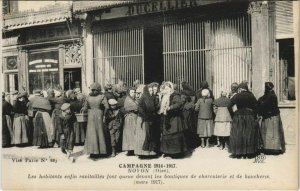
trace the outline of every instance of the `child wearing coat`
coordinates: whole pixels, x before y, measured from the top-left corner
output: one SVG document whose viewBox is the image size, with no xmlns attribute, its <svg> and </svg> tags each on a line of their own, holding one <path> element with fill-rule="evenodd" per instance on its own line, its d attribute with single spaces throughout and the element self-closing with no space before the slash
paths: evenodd
<svg viewBox="0 0 300 191">
<path fill-rule="evenodd" d="M 69 158 L 73 151 L 75 139 L 74 128 L 73 129 L 74 124 L 76 121 L 76 116 L 71 112 L 70 105 L 69 103 L 65 103 L 61 106 L 62 114 L 62 121 L 63 121 L 62 125 L 63 133 L 60 138 L 61 138 L 61 148 L 63 153 L 66 153 L 68 158 Z"/>
<path fill-rule="evenodd" d="M 201 139 L 201 146 L 202 148 L 206 147 L 204 146 L 209 147 L 209 140 L 210 138 L 213 134 L 213 100 L 210 96 L 209 90 L 207 89 L 203 89 L 201 92 L 202 97 L 199 98 L 195 106 L 195 111 L 200 111 L 198 112 L 197 129 L 197 133 L 198 135 Z"/>
<path fill-rule="evenodd" d="M 232 119 L 229 111 L 228 108 L 230 104 L 230 100 L 231 99 L 227 98 L 227 92 L 223 91 L 221 93 L 221 97 L 214 101 L 214 112 L 216 113 L 214 131 L 214 135 L 218 137 L 218 148 L 219 146 L 222 150 L 224 149 L 230 135 L 230 131 L 232 126 Z"/>
<path fill-rule="evenodd" d="M 122 113 L 117 105 L 119 103 L 114 99 L 109 99 L 108 101 L 109 107 L 108 111 L 107 111 L 105 119 L 106 119 L 106 124 L 108 127 L 110 133 L 110 137 L 112 152 L 111 156 L 114 157 L 116 156 L 116 147 L 120 139 L 120 130 L 122 123 Z"/>
</svg>

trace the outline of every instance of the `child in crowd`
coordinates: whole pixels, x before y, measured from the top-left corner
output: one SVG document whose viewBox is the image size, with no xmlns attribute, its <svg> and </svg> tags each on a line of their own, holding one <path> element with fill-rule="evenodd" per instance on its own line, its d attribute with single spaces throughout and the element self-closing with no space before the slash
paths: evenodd
<svg viewBox="0 0 300 191">
<path fill-rule="evenodd" d="M 64 103 L 61 107 L 62 112 L 63 128 L 62 126 L 63 132 L 63 133 L 61 136 L 61 148 L 63 153 L 66 153 L 68 158 L 69 158 L 73 151 L 75 139 L 74 128 L 73 129 L 74 124 L 76 121 L 76 116 L 71 112 L 70 105 L 69 103 Z M 74 159 L 72 158 L 71 159 L 74 163 Z"/>
<path fill-rule="evenodd" d="M 120 130 L 122 122 L 122 114 L 117 106 L 118 102 L 114 99 L 110 99 L 108 100 L 109 108 L 106 114 L 106 123 L 108 127 L 110 134 L 111 144 L 112 152 L 111 156 L 114 157 L 116 156 L 116 147 L 119 141 L 120 135 Z"/>
<path fill-rule="evenodd" d="M 218 147 L 222 148 L 220 149 L 225 149 L 225 146 L 228 141 L 228 137 L 230 136 L 230 132 L 232 124 L 232 119 L 230 114 L 228 108 L 230 104 L 230 100 L 231 99 L 227 98 L 227 92 L 223 91 L 221 93 L 221 97 L 214 101 L 214 111 L 216 114 L 214 131 L 214 135 L 218 137 Z"/>
<path fill-rule="evenodd" d="M 198 114 L 197 133 L 201 139 L 201 146 L 202 148 L 206 147 L 204 146 L 209 147 L 209 140 L 213 133 L 213 100 L 210 96 L 209 90 L 207 89 L 203 89 L 201 92 L 202 97 L 199 98 L 195 106 L 195 111 L 199 111 Z"/>
</svg>

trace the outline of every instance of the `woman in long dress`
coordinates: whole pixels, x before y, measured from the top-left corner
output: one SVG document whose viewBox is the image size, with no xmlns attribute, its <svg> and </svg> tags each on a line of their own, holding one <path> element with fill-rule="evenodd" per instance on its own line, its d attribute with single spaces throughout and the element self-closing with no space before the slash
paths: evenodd
<svg viewBox="0 0 300 191">
<path fill-rule="evenodd" d="M 12 124 L 12 120 L 11 118 L 13 114 L 13 110 L 12 106 L 7 100 L 11 99 L 9 93 L 3 93 L 2 96 L 2 147 L 7 147 L 11 146 L 11 143 L 13 135 Z"/>
<path fill-rule="evenodd" d="M 232 128 L 230 133 L 229 144 L 229 152 L 232 154 L 231 157 L 244 158 L 249 157 L 247 158 L 252 158 L 256 156 L 258 152 L 260 146 L 259 127 L 257 120 L 257 101 L 253 94 L 249 92 L 248 87 L 246 83 L 241 83 L 239 86 L 240 93 L 236 94 L 231 100 L 231 105 L 230 103 L 229 110 L 233 105 L 237 105 L 237 111 L 234 112 L 233 117 Z"/>
<path fill-rule="evenodd" d="M 128 94 L 125 100 L 124 105 L 125 117 L 123 129 L 122 149 L 124 151 L 128 151 L 127 155 L 129 156 L 134 154 L 135 136 L 134 131 L 135 133 L 136 126 L 137 114 L 138 108 L 138 104 L 136 100 L 135 99 L 135 93 L 136 93 L 134 88 L 130 88 L 128 91 Z"/>
<path fill-rule="evenodd" d="M 285 143 L 284 132 L 280 115 L 280 112 L 278 106 L 278 102 L 277 97 L 273 89 L 274 86 L 272 82 L 266 82 L 265 85 L 265 92 L 263 96 L 259 98 L 258 102 L 259 104 L 259 117 L 260 115 L 262 119 L 261 126 L 261 130 L 263 142 L 264 149 L 266 153 L 275 154 L 285 153 Z"/>
<path fill-rule="evenodd" d="M 53 124 L 51 118 L 49 114 L 51 110 L 51 106 L 49 100 L 46 98 L 38 96 L 35 96 L 32 101 L 32 106 L 35 111 L 36 111 L 35 116 L 33 120 L 34 127 L 33 136 L 33 145 L 36 146 L 40 146 L 40 148 L 45 148 L 53 146 L 55 137 L 54 134 L 54 129 Z"/>
<path fill-rule="evenodd" d="M 73 123 L 74 127 L 73 126 L 74 130 L 75 139 L 74 141 L 76 145 L 83 145 L 85 141 L 86 128 L 87 124 L 86 122 L 80 122 L 76 121 Z M 72 94 L 68 97 L 70 97 L 70 108 L 72 113 L 74 114 L 78 114 L 80 113 L 83 106 L 83 104 L 82 100 L 78 99 L 76 95 L 74 94 Z"/>
<path fill-rule="evenodd" d="M 156 145 L 155 139 L 155 135 L 153 127 L 153 118 L 155 109 L 154 104 L 154 100 L 151 98 L 148 87 L 144 85 L 139 85 L 136 91 L 140 95 L 141 95 L 138 99 L 138 114 L 135 133 L 135 146 L 134 151 L 135 155 L 144 156 L 152 156 L 156 155 L 157 143 Z"/>
<path fill-rule="evenodd" d="M 99 83 L 95 83 L 90 86 L 91 92 L 89 96 L 87 97 L 84 105 L 83 110 L 88 110 L 88 117 L 86 137 L 85 141 L 84 150 L 85 154 L 89 154 L 91 158 L 99 157 L 101 155 L 105 155 L 109 154 L 109 147 L 110 143 L 109 138 L 110 137 L 108 129 L 106 125 L 104 125 L 104 117 L 109 107 L 108 102 L 105 96 L 101 92 L 101 87 Z"/>
<path fill-rule="evenodd" d="M 17 99 L 13 106 L 14 115 L 13 126 L 13 137 L 12 144 L 19 145 L 23 145 L 28 143 L 28 128 L 29 122 L 27 105 L 25 97 L 27 96 L 26 92 L 24 92 L 18 94 Z"/>
<path fill-rule="evenodd" d="M 165 157 L 175 157 L 179 156 L 183 154 L 187 151 L 187 146 L 185 138 L 182 117 L 182 108 L 183 104 L 181 100 L 180 94 L 174 90 L 174 86 L 172 82 L 165 82 L 162 94 L 163 94 L 160 107 L 159 113 L 161 116 L 161 123 L 162 131 L 161 144 L 160 148 Z"/>
</svg>

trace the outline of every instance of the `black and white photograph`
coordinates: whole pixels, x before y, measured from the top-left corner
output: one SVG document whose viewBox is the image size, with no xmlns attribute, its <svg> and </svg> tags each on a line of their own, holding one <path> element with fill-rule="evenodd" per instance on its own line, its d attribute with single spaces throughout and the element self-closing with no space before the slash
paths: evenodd
<svg viewBox="0 0 300 191">
<path fill-rule="evenodd" d="M 6 190 L 298 190 L 299 144 L 298 72 L 300 45 L 300 1 L 218 0 L 78 0 L 63 1 L 59 0 L 38 1 L 29 0 L 2 0 L 1 76 L 0 74 L 2 101 L 1 189 Z"/>
</svg>

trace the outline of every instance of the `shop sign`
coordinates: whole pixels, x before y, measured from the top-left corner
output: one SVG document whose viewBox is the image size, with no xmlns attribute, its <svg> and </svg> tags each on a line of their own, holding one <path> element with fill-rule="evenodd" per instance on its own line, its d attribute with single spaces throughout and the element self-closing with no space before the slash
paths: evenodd
<svg viewBox="0 0 300 191">
<path fill-rule="evenodd" d="M 207 1 L 199 0 L 155 0 L 157 1 L 144 2 L 133 4 L 128 5 L 123 7 L 112 8 L 110 11 L 102 13 L 102 15 L 98 18 L 101 18 L 101 20 L 123 17 L 131 16 L 140 15 L 159 12 L 170 11 L 178 10 L 187 8 L 191 8 L 209 4 L 211 4 L 226 1 L 224 0 Z"/>
<path fill-rule="evenodd" d="M 25 39 L 26 43 L 32 43 L 50 41 L 66 39 L 69 39 L 80 36 L 78 26 L 70 26 L 70 30 L 66 22 L 65 26 L 49 27 L 45 28 L 31 29 L 27 31 L 26 30 Z"/>
<path fill-rule="evenodd" d="M 197 5 L 197 0 L 169 0 L 167 1 L 156 1 L 138 4 L 133 5 L 129 5 L 127 8 L 127 12 L 126 15 L 129 16 L 135 15 L 144 14 L 162 11 L 168 11 L 172 10 L 181 9 L 192 7 L 196 7 Z"/>
<path fill-rule="evenodd" d="M 29 71 L 30 73 L 45 72 L 51 72 L 58 71 L 58 60 L 52 59 L 37 59 L 29 62 Z"/>
</svg>

